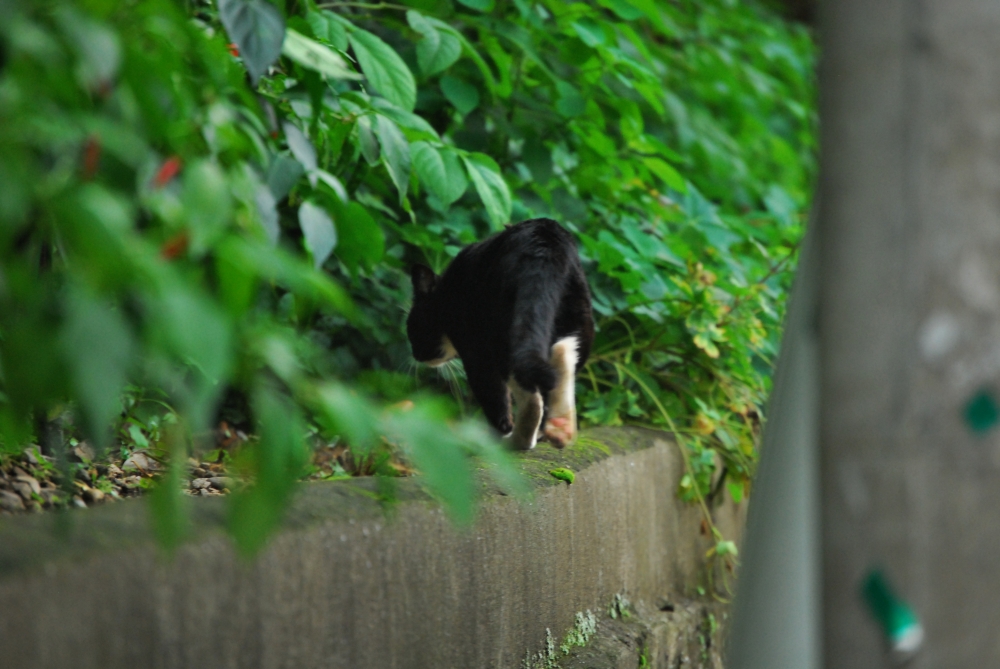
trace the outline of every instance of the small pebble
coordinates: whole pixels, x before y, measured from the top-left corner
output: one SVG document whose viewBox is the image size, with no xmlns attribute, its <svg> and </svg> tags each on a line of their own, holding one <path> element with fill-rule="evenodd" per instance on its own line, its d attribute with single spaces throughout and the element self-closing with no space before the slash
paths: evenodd
<svg viewBox="0 0 1000 669">
<path fill-rule="evenodd" d="M 211 487 L 212 483 L 211 479 L 205 478 L 197 478 L 192 480 L 190 486 L 193 489 L 198 490 L 202 490 Z"/>
<path fill-rule="evenodd" d="M 213 477 L 209 479 L 212 487 L 218 490 L 223 490 L 232 486 L 232 479 L 229 477 Z"/>
</svg>

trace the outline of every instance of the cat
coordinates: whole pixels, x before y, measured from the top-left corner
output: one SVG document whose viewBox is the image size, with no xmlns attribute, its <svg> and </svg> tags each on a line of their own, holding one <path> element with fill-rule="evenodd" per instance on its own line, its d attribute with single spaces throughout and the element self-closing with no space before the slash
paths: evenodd
<svg viewBox="0 0 1000 669">
<path fill-rule="evenodd" d="M 412 266 L 413 304 L 407 319 L 407 334 L 415 360 L 436 367 L 456 357 L 462 358 L 469 386 L 489 423 L 518 450 L 531 449 L 541 437 L 560 449 L 576 437 L 575 374 L 589 357 L 594 335 L 590 292 L 573 237 L 552 219 L 540 218 L 517 223 L 492 237 L 462 249 L 440 277 L 424 264 Z M 511 395 L 517 408 L 517 420 L 511 421 Z"/>
</svg>

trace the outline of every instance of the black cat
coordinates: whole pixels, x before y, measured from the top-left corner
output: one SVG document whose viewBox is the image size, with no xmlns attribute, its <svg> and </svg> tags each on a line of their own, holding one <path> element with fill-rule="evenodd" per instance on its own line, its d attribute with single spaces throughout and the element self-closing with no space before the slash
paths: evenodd
<svg viewBox="0 0 1000 669">
<path fill-rule="evenodd" d="M 575 373 L 588 358 L 594 335 L 590 293 L 572 236 L 554 221 L 542 218 L 519 223 L 494 236 L 464 248 L 440 277 L 423 264 L 412 267 L 413 303 L 406 325 L 414 359 L 436 367 L 457 356 L 462 359 L 470 388 L 481 405 L 488 421 L 502 434 L 511 438 L 514 448 L 530 449 L 541 435 L 560 449 L 574 438 L 577 430 L 574 393 Z M 511 394 L 518 410 L 516 422 L 511 422 Z"/>
</svg>

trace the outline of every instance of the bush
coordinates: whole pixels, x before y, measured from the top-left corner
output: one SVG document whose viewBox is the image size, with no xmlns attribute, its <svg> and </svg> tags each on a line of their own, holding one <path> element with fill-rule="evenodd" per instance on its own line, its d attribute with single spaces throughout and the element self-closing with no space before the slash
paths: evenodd
<svg viewBox="0 0 1000 669">
<path fill-rule="evenodd" d="M 465 245 L 516 219 L 552 215 L 576 234 L 593 289 L 600 333 L 579 385 L 582 419 L 591 424 L 642 422 L 680 429 L 693 464 L 682 494 L 704 495 L 719 453 L 735 496 L 742 496 L 752 472 L 763 401 L 814 170 L 813 47 L 809 34 L 752 2 L 617 0 L 583 3 L 475 0 L 272 5 L 264 0 L 224 0 L 181 7 L 165 0 L 14 3 L 7 1 L 0 47 L 0 441 L 10 449 L 30 438 L 31 420 L 69 402 L 93 442 L 107 446 L 125 385 L 162 389 L 183 420 L 163 442 L 179 455 L 207 430 L 227 387 L 247 397 L 259 435 L 247 465 L 256 484 L 233 498 L 231 525 L 243 547 L 254 549 L 274 524 L 307 458 L 307 432 L 369 450 L 385 436 L 407 453 L 458 518 L 469 519 L 474 495 L 468 456 L 482 456 L 505 481 L 512 481 L 510 463 L 478 423 L 458 418 L 452 405 L 433 398 L 386 406 L 409 396 L 403 315 L 409 291 L 404 269 L 415 260 L 439 270 Z M 181 499 L 165 484 L 156 501 L 163 537 L 177 537 L 183 525 Z"/>
</svg>

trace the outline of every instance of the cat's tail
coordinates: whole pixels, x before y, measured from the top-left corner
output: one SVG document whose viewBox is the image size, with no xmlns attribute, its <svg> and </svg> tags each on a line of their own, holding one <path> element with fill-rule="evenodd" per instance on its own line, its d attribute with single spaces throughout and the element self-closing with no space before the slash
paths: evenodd
<svg viewBox="0 0 1000 669">
<path fill-rule="evenodd" d="M 511 333 L 511 355 L 512 375 L 519 386 L 529 392 L 540 391 L 545 397 L 556 386 L 557 374 L 550 361 L 550 348 L 554 325 L 554 316 L 559 306 L 561 282 L 548 276 L 549 272 L 538 272 L 538 276 L 522 283 L 516 296 Z"/>
</svg>

